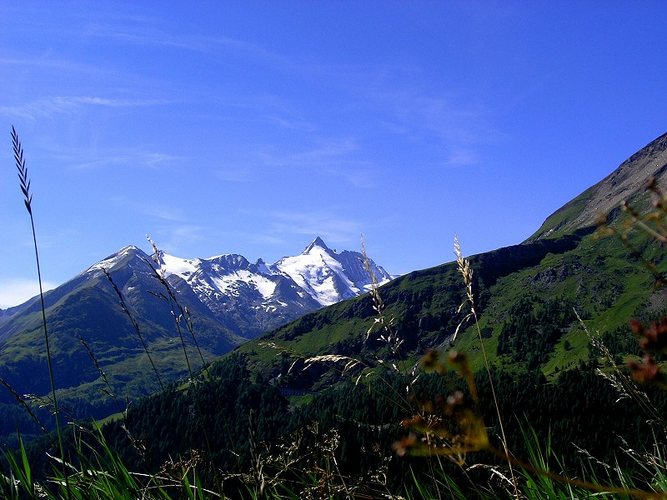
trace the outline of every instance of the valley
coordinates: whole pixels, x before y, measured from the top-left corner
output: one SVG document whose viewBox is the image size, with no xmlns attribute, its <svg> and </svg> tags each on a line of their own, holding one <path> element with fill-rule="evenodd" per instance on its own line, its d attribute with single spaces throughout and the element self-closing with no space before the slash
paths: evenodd
<svg viewBox="0 0 667 500">
<path fill-rule="evenodd" d="M 163 253 L 156 247 L 152 256 L 135 246 L 128 246 L 93 265 L 71 280 L 45 294 L 48 322 L 53 341 L 53 358 L 59 395 L 70 419 L 101 418 L 134 400 L 188 374 L 188 366 L 198 369 L 247 340 L 325 305 L 358 295 L 368 289 L 372 279 L 364 272 L 365 257 L 357 251 L 334 252 L 318 237 L 300 254 L 282 259 L 275 264 L 250 263 L 242 255 L 230 254 L 207 259 L 182 259 Z M 39 346 L 42 340 L 39 298 L 35 297 L 26 303 L 4 311 L 0 321 L 0 379 L 7 381 L 18 394 L 32 394 L 36 398 L 46 398 L 49 391 L 48 381 L 30 375 L 46 368 L 45 354 Z M 14 400 L 10 392 L 1 392 L 0 399 L 3 415 L 14 415 Z M 378 283 L 390 281 L 389 273 L 369 259 L 368 263 Z M 2 418 L 1 435 L 11 436 L 19 423 L 13 418 Z M 26 435 L 31 428 L 29 420 L 19 426 Z M 158 375 L 152 371 L 150 354 L 155 358 Z M 181 333 L 185 334 L 184 342 L 178 341 Z"/>
</svg>

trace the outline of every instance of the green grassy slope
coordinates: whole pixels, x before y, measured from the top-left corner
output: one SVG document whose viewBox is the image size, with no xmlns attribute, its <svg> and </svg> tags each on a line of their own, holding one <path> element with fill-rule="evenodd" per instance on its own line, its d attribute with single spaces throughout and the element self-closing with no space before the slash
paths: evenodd
<svg viewBox="0 0 667 500">
<path fill-rule="evenodd" d="M 160 386 L 135 328 L 121 306 L 120 300 L 109 281 L 101 274 L 83 274 L 46 295 L 47 319 L 56 384 L 61 407 L 69 420 L 80 418 L 98 418 L 117 411 L 131 401 L 159 390 Z M 174 318 L 170 312 L 173 308 L 165 298 L 166 292 L 145 262 L 138 261 L 123 271 L 112 271 L 113 279 L 123 292 L 125 302 L 135 320 L 163 382 L 174 380 L 186 375 L 188 369 Z M 50 392 L 41 315 L 36 299 L 21 311 L 0 325 L 0 378 L 8 383 L 20 395 L 30 394 L 44 399 Z M 242 340 L 206 315 L 198 314 L 197 303 L 181 295 L 181 306 L 189 307 L 192 312 L 194 331 L 205 361 L 209 362 L 238 344 Z M 17 415 L 13 410 L 15 402 L 11 393 L 3 388 L 0 392 L 0 442 L 20 429 L 27 435 L 36 429 L 28 424 L 26 415 Z M 197 371 L 203 364 L 184 320 L 180 324 L 192 369 Z M 48 425 L 52 420 L 47 411 L 39 412 Z"/>
<path fill-rule="evenodd" d="M 619 209 L 620 200 L 627 200 L 643 212 L 651 209 L 651 196 L 646 190 L 646 182 L 654 177 L 658 186 L 667 185 L 667 138 L 667 133 L 653 141 L 620 165 L 615 171 L 552 214 L 537 232 L 524 243 L 470 257 L 475 279 L 475 293 L 481 331 L 491 362 L 516 371 L 539 369 L 547 376 L 576 365 L 587 356 L 588 339 L 575 314 L 584 319 L 589 330 L 627 335 L 624 327 L 630 318 L 664 308 L 664 295 L 657 294 L 653 288 L 654 278 L 619 237 L 599 239 L 594 233 L 596 221 L 606 214 L 609 222 L 621 228 L 630 218 Z M 466 311 L 456 313 L 466 291 L 454 262 L 404 276 L 381 288 L 380 295 L 386 308 L 385 315 L 395 321 L 394 331 L 403 342 L 399 355 L 391 354 L 376 332 L 366 340 L 366 334 L 376 316 L 371 295 L 344 302 L 309 315 L 240 347 L 240 351 L 249 354 L 256 369 L 271 377 L 281 376 L 283 384 L 296 383 L 286 372 L 294 358 L 330 354 L 358 357 L 371 364 L 375 358 L 405 358 L 413 361 L 429 349 L 450 346 L 452 336 Z M 662 249 L 646 233 L 636 232 L 629 242 L 646 257 L 656 261 L 663 272 Z M 475 368 L 481 366 L 480 348 L 476 331 L 465 327 L 452 346 L 470 353 Z M 333 380 L 330 373 L 322 378 L 324 370 L 310 370 L 306 385 L 314 389 Z"/>
<path fill-rule="evenodd" d="M 470 261 L 474 271 L 476 296 L 482 334 L 491 362 L 512 370 L 540 369 L 547 375 L 575 366 L 588 356 L 586 334 L 574 314 L 573 309 L 583 318 L 591 331 L 610 332 L 623 327 L 631 317 L 642 314 L 650 305 L 654 292 L 652 275 L 638 264 L 619 240 L 613 238 L 599 239 L 588 230 L 573 235 L 514 246 L 472 257 Z M 352 356 L 372 363 L 375 357 L 417 359 L 429 349 L 449 345 L 453 334 L 466 311 L 456 313 L 466 290 L 454 262 L 434 268 L 409 274 L 381 288 L 380 295 L 385 305 L 385 316 L 395 320 L 394 330 L 402 341 L 399 356 L 392 355 L 375 332 L 365 339 L 376 315 L 370 295 L 338 304 L 306 316 L 259 339 L 244 344 L 238 351 L 248 354 L 256 369 L 268 377 L 284 376 L 294 358 L 328 354 Z M 453 343 L 453 347 L 469 353 L 474 367 L 480 367 L 481 357 L 477 331 L 467 326 Z M 331 382 L 330 374 L 322 379 L 309 375 L 305 378 L 310 389 Z M 638 237 L 635 244 L 648 252 L 655 251 L 650 239 Z M 520 338 L 503 351 L 499 342 L 516 337 Z M 520 324 L 511 322 L 518 317 L 523 318 Z"/>
</svg>

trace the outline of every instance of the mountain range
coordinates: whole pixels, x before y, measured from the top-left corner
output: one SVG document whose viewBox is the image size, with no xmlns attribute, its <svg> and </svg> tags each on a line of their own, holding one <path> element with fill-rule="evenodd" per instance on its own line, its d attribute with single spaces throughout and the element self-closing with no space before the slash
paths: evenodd
<svg viewBox="0 0 667 500">
<path fill-rule="evenodd" d="M 663 249 L 650 234 L 640 231 L 624 233 L 634 219 L 619 206 L 625 200 L 643 214 L 652 209 L 654 194 L 645 186 L 667 187 L 667 133 L 636 152 L 605 178 L 550 215 L 539 229 L 523 243 L 470 257 L 479 330 L 467 323 L 453 336 L 464 316 L 459 307 L 467 295 L 456 263 L 448 263 L 395 278 L 379 288 L 384 318 L 391 324 L 391 335 L 401 341 L 400 348 L 393 350 L 377 327 L 378 304 L 370 293 L 355 297 L 370 287 L 361 256 L 353 252 L 334 253 L 318 237 L 298 256 L 284 258 L 269 266 L 262 260 L 252 263 L 237 255 L 188 260 L 154 252 L 155 261 L 135 247 L 127 247 L 47 295 L 48 318 L 56 339 L 56 372 L 69 404 L 82 415 L 102 415 L 115 409 L 102 394 L 102 378 L 89 361 L 77 338 L 85 337 L 113 386 L 131 397 L 156 387 L 145 354 L 138 344 L 133 328 L 101 268 L 107 268 L 145 335 L 164 379 L 184 375 L 183 355 L 174 333 L 174 321 L 160 276 L 177 292 L 179 302 L 190 311 L 205 361 L 234 347 L 258 376 L 289 390 L 316 392 L 340 381 L 340 370 L 321 365 L 306 364 L 305 360 L 319 355 L 339 355 L 357 358 L 370 367 L 378 359 L 412 364 L 430 349 L 451 346 L 468 353 L 473 370 L 481 368 L 480 334 L 491 364 L 517 373 L 538 371 L 552 379 L 596 355 L 589 349 L 589 332 L 599 331 L 614 353 L 637 352 L 637 344 L 626 324 L 631 317 L 650 318 L 667 309 L 667 294 L 656 287 L 654 271 L 667 272 Z M 48 388 L 32 380 L 31 374 L 45 370 L 38 317 L 38 302 L 34 299 L 0 318 L 0 376 L 19 385 L 19 390 L 45 394 Z M 603 219 L 625 237 L 601 237 L 595 227 Z M 380 283 L 390 279 L 379 267 L 373 267 Z M 193 361 L 199 357 L 191 341 L 186 350 Z M 641 263 L 647 258 L 656 263 L 653 272 Z M 245 341 L 275 326 L 259 338 Z"/>
<path fill-rule="evenodd" d="M 343 251 L 339 254 L 329 248 L 318 236 L 300 255 L 282 258 L 272 265 L 267 265 L 262 258 L 253 264 L 239 254 L 230 254 L 204 259 L 182 259 L 157 251 L 158 270 L 164 273 L 177 291 L 185 293 L 194 292 L 197 297 L 220 321 L 231 325 L 236 332 L 245 337 L 253 337 L 307 313 L 343 300 L 355 297 L 369 290 L 373 282 L 369 273 L 373 273 L 376 284 L 382 285 L 392 278 L 383 268 L 368 258 L 368 272 L 364 257 L 360 252 Z"/>
<path fill-rule="evenodd" d="M 117 404 L 103 395 L 109 392 L 105 378 L 119 399 L 131 398 L 154 391 L 162 381 L 170 381 L 187 373 L 187 364 L 196 368 L 255 336 L 322 307 L 364 293 L 374 282 L 383 284 L 392 278 L 385 270 L 359 252 L 331 250 L 319 236 L 299 255 L 283 258 L 270 266 L 260 259 L 253 264 L 239 254 L 227 254 L 205 259 L 182 259 L 156 249 L 151 256 L 135 246 L 128 246 L 91 266 L 74 278 L 45 294 L 47 323 L 51 339 L 56 383 L 73 416 L 102 415 Z M 46 372 L 39 296 L 23 304 L 0 312 L 0 378 L 10 383 L 19 394 L 48 394 L 48 378 L 38 375 Z M 146 345 L 162 379 L 157 381 L 142 343 Z M 0 391 L 0 403 L 12 403 L 12 394 Z M 186 360 L 178 334 L 179 329 L 184 336 Z M 372 280 L 366 269 L 375 274 Z"/>
</svg>

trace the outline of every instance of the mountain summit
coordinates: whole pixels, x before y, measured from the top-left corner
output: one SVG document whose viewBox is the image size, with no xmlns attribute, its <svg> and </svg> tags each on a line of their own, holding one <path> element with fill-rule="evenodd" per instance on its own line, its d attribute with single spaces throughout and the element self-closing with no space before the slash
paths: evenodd
<svg viewBox="0 0 667 500">
<path fill-rule="evenodd" d="M 319 236 L 301 254 L 284 258 L 269 266 L 262 258 L 253 264 L 241 255 L 228 254 L 206 259 L 183 259 L 162 253 L 160 267 L 178 290 L 190 289 L 214 315 L 227 322 L 234 320 L 238 334 L 249 337 L 278 326 L 303 314 L 357 295 L 369 291 L 372 281 L 364 267 L 364 258 L 361 253 L 345 251 L 339 254 L 329 248 Z M 390 280 L 390 275 L 382 268 L 369 259 L 369 265 L 377 282 L 382 284 Z"/>
<path fill-rule="evenodd" d="M 326 244 L 320 236 L 317 236 L 304 250 L 301 254 L 307 254 L 311 252 L 314 248 L 318 247 L 326 251 L 330 251 L 329 247 Z"/>
<path fill-rule="evenodd" d="M 368 259 L 369 268 L 373 275 L 373 280 L 365 267 L 365 258 L 361 253 L 357 252 L 344 251 L 339 254 L 329 248 L 319 236 L 299 255 L 292 257 L 285 257 L 276 262 L 273 267 L 276 271 L 289 276 L 297 285 L 303 289 L 320 305 L 330 305 L 345 299 L 351 298 L 370 290 L 374 278 L 378 284 L 384 284 L 392 278 L 381 266 L 376 265 L 372 260 Z"/>
</svg>

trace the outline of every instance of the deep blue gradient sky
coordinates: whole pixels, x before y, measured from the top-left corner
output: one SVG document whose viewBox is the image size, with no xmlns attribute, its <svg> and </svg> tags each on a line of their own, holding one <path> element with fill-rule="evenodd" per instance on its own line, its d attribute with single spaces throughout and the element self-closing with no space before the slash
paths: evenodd
<svg viewBox="0 0 667 500">
<path fill-rule="evenodd" d="M 370 255 L 392 273 L 403 273 L 452 260 L 452 238 L 457 233 L 467 255 L 523 241 L 558 207 L 612 171 L 625 158 L 667 130 L 667 73 L 665 69 L 667 5 L 664 1 L 333 2 L 33 2 L 0 0 L 0 128 L 4 129 L 0 167 L 0 308 L 26 299 L 26 288 L 34 279 L 29 222 L 22 204 L 11 153 L 10 130 L 13 124 L 22 138 L 33 183 L 35 213 L 46 281 L 58 284 L 129 243 L 148 250 L 147 233 L 167 252 L 190 258 L 233 252 L 270 261 L 299 252 L 318 234 L 334 249 L 358 249 L 362 232 Z"/>
</svg>

